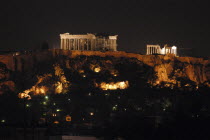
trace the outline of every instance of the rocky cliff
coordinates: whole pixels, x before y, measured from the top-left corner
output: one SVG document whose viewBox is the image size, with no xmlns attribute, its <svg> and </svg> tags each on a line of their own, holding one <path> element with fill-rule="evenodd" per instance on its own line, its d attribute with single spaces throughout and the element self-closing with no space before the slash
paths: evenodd
<svg viewBox="0 0 210 140">
<path fill-rule="evenodd" d="M 199 85 L 207 83 L 210 79 L 210 59 L 199 58 L 189 57 L 176 57 L 172 55 L 141 55 L 132 53 L 120 52 L 122 51 L 114 52 L 85 51 L 73 51 L 54 49 L 52 50 L 15 55 L 1 55 L 0 58 L 1 65 L 0 78 L 1 92 L 5 84 L 14 92 L 15 86 L 21 86 L 24 84 L 20 82 L 20 78 L 26 79 L 30 82 L 34 84 L 38 78 L 33 78 L 42 75 L 52 73 L 53 65 L 57 64 L 63 67 L 61 69 L 68 69 L 72 71 L 73 69 L 78 71 L 82 70 L 82 66 L 87 65 L 91 70 L 96 66 L 103 71 L 105 69 L 111 69 L 110 73 L 114 73 L 116 75 L 122 75 L 117 68 L 120 64 L 126 67 L 120 69 L 126 69 L 130 66 L 129 70 L 127 74 L 131 73 L 130 74 L 132 79 L 137 79 L 140 77 L 132 75 L 137 71 L 141 73 L 145 73 L 142 71 L 147 71 L 147 75 L 144 75 L 147 80 L 147 82 L 154 86 L 160 85 L 165 82 L 165 86 L 177 85 L 178 86 L 189 86 L 189 83 Z M 77 60 L 77 64 L 72 63 L 76 58 Z M 132 66 L 128 63 L 135 63 L 135 67 L 133 64 Z M 31 86 L 24 86 L 22 88 L 28 88 Z M 126 81 L 129 79 L 123 79 Z M 183 82 L 184 79 L 187 82 Z M 81 56 L 82 58 L 80 62 Z M 139 69 L 135 68 L 139 67 Z"/>
</svg>

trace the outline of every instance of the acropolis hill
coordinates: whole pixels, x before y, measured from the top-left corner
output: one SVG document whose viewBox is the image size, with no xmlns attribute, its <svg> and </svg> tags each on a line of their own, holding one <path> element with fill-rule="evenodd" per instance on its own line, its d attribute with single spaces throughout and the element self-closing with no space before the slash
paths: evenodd
<svg viewBox="0 0 210 140">
<path fill-rule="evenodd" d="M 0 85 L 7 84 L 4 82 L 13 81 L 20 81 L 16 78 L 20 78 L 20 73 L 23 77 L 27 77 L 29 81 L 33 78 L 32 83 L 35 81 L 33 77 L 46 73 L 50 73 L 43 67 L 52 67 L 55 63 L 60 65 L 64 69 L 73 69 L 79 71 L 85 65 L 96 64 L 100 67 L 102 71 L 111 64 L 113 69 L 120 64 L 125 65 L 124 69 L 130 69 L 126 74 L 131 75 L 137 71 L 141 73 L 147 73 L 147 75 L 143 75 L 151 85 L 158 85 L 162 82 L 178 84 L 179 79 L 184 79 L 193 82 L 197 85 L 208 83 L 206 82 L 210 80 L 210 61 L 209 59 L 190 57 L 176 57 L 172 54 L 166 55 L 143 55 L 132 53 L 128 53 L 121 51 L 108 51 L 104 52 L 98 51 L 75 51 L 56 49 L 52 49 L 43 51 L 16 55 L 9 54 L 7 55 L 0 55 L 0 62 L 2 63 L 1 67 L 5 64 L 7 68 L 1 68 L 0 78 L 1 80 Z M 74 63 L 73 65 L 71 60 L 79 57 L 86 58 L 79 60 L 76 67 Z M 129 68 L 127 64 L 134 63 L 134 61 L 139 68 L 138 69 L 135 67 Z M 137 79 L 142 77 L 134 76 L 133 78 Z M 119 73 L 119 77 L 120 76 L 124 75 Z M 3 71 L 7 69 L 10 71 Z M 87 61 L 91 58 L 90 62 Z M 18 84 L 14 82 L 16 86 Z M 22 88 L 28 88 L 27 86 Z M 187 86 L 187 83 L 184 84 Z M 13 89 L 14 87 L 10 88 Z"/>
</svg>

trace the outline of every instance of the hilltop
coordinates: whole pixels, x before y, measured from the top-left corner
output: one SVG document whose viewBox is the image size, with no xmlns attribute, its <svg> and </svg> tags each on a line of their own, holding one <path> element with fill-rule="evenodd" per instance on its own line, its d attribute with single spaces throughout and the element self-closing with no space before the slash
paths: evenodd
<svg viewBox="0 0 210 140">
<path fill-rule="evenodd" d="M 132 87 L 134 85 L 149 85 L 153 87 L 160 87 L 179 88 L 188 87 L 192 89 L 199 88 L 199 86 L 208 86 L 208 82 L 210 79 L 210 60 L 208 59 L 191 57 L 176 57 L 173 55 L 143 55 L 119 51 L 115 52 L 111 51 L 104 52 L 94 51 L 74 51 L 54 49 L 44 51 L 27 53 L 14 55 L 10 54 L 0 56 L 1 69 L 1 73 L 0 77 L 1 81 L 1 92 L 6 89 L 14 91 L 15 89 L 18 91 L 30 89 L 31 92 L 39 89 L 37 88 L 46 87 L 42 84 L 44 80 L 48 84 L 47 80 L 51 80 L 51 84 L 55 85 L 54 88 L 63 87 L 70 88 L 70 84 L 73 88 L 75 79 L 71 79 L 71 77 L 79 78 L 83 77 L 91 81 L 90 85 L 94 87 L 100 87 L 98 88 L 109 90 L 109 88 L 115 88 L 113 90 L 120 88 L 119 82 L 124 82 L 126 88 Z M 54 73 L 60 69 L 60 74 L 56 74 Z M 58 92 L 54 89 L 49 92 Z M 114 87 L 117 85 L 118 83 L 118 87 Z M 41 91 L 37 92 L 41 94 Z M 60 93 L 64 91 L 59 91 Z"/>
</svg>

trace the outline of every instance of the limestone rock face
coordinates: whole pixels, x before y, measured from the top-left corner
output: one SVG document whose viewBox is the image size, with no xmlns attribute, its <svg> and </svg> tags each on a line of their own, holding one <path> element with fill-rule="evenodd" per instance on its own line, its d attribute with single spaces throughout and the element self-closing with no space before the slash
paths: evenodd
<svg viewBox="0 0 210 140">
<path fill-rule="evenodd" d="M 13 82 L 23 77 L 32 81 L 39 75 L 43 74 L 41 68 L 45 67 L 45 74 L 53 70 L 49 67 L 54 64 L 54 60 L 58 62 L 58 64 L 65 65 L 65 69 L 79 69 L 81 66 L 86 65 L 86 61 L 78 62 L 75 66 L 70 63 L 72 58 L 87 56 L 96 56 L 99 58 L 109 57 L 118 59 L 121 58 L 128 58 L 132 60 L 133 58 L 139 61 L 139 68 L 144 66 L 140 66 L 140 63 L 148 66 L 154 71 L 147 75 L 148 79 L 148 82 L 159 84 L 162 82 L 165 82 L 177 84 L 180 82 L 180 79 L 190 80 L 198 85 L 210 81 L 210 58 L 181 57 L 176 57 L 173 55 L 143 55 L 118 51 L 108 51 L 104 52 L 96 51 L 73 51 L 67 50 L 53 49 L 51 50 L 37 52 L 33 52 L 29 54 L 21 54 L 16 56 L 10 55 L 0 55 L 0 88 L 1 92 L 4 87 L 9 87 L 8 89 L 13 91 L 17 83 Z M 94 63 L 90 66 L 93 71 L 95 71 L 95 68 L 100 68 L 100 71 L 104 69 L 103 67 L 99 67 L 98 62 L 96 64 Z M 21 84 L 22 88 L 26 89 L 30 88 L 27 83 Z M 118 71 L 117 73 L 112 67 L 113 75 L 119 75 Z M 111 61 L 105 65 L 114 65 L 113 61 L 108 60 Z M 11 78 L 11 73 L 16 76 Z M 129 63 L 133 61 L 123 62 L 124 63 Z M 130 73 L 132 76 L 132 70 Z M 95 61 L 100 61 L 99 59 Z M 133 78 L 138 78 L 137 76 Z"/>
</svg>

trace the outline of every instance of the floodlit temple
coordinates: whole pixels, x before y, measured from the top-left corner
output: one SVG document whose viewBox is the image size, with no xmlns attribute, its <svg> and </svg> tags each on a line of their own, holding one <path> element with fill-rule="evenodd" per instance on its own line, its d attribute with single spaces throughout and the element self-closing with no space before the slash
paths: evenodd
<svg viewBox="0 0 210 140">
<path fill-rule="evenodd" d="M 84 34 L 78 35 L 66 33 L 62 34 L 60 34 L 60 44 L 61 42 L 60 48 L 66 50 L 72 50 L 89 51 L 117 51 L 117 35 L 113 35 L 97 34 Z"/>
<path fill-rule="evenodd" d="M 177 56 L 177 47 L 175 46 L 170 47 L 166 45 L 162 48 L 161 49 L 160 45 L 147 45 L 147 55 L 158 54 L 164 54 L 162 55 L 169 54 L 175 54 L 173 55 Z"/>
</svg>

